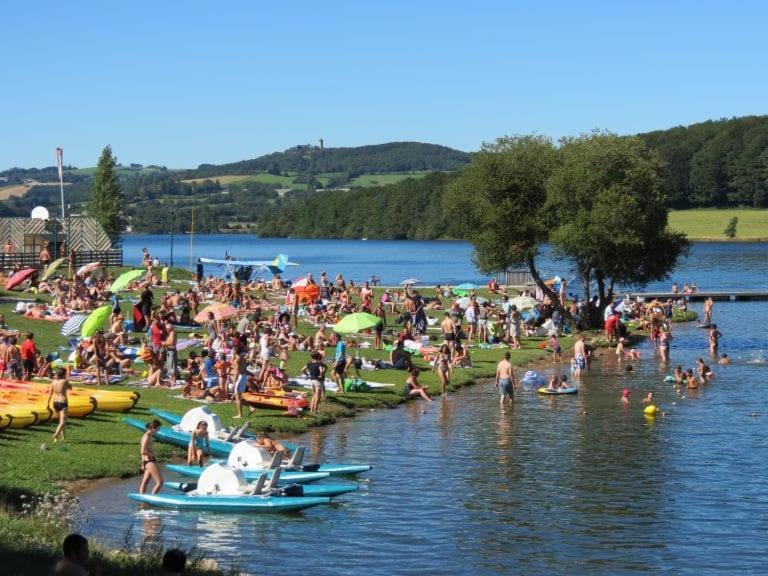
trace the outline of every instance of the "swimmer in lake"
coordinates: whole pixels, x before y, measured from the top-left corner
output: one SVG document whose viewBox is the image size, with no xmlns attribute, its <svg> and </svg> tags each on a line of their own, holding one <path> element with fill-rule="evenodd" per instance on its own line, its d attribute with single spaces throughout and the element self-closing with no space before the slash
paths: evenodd
<svg viewBox="0 0 768 576">
<path fill-rule="evenodd" d="M 719 365 L 727 365 L 731 363 L 731 361 L 727 353 L 723 353 L 719 361 L 718 362 Z"/>
<path fill-rule="evenodd" d="M 620 402 L 623 405 L 629 405 L 631 392 L 628 388 L 624 388 L 623 390 L 622 388 L 622 394 Z"/>
</svg>

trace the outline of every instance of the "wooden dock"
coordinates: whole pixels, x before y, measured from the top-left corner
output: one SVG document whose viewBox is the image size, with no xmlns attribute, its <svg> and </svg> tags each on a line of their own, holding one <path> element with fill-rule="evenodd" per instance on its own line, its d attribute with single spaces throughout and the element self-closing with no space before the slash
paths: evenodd
<svg viewBox="0 0 768 576">
<path fill-rule="evenodd" d="M 683 297 L 686 301 L 695 302 L 699 302 L 711 298 L 715 301 L 727 302 L 746 301 L 761 301 L 768 300 L 768 291 L 711 291 L 707 292 L 684 293 L 662 292 L 645 292 L 629 293 L 631 299 L 643 298 L 646 302 L 656 299 L 664 301 L 668 299 L 677 300 Z"/>
</svg>

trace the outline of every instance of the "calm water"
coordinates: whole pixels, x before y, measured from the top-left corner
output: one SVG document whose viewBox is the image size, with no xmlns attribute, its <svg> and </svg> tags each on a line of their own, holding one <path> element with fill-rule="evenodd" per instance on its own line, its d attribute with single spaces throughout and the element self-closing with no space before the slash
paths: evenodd
<svg viewBox="0 0 768 576">
<path fill-rule="evenodd" d="M 317 275 L 326 270 L 332 277 L 339 273 L 350 279 L 362 281 L 377 273 L 384 284 L 392 285 L 413 276 L 429 284 L 473 282 L 484 284 L 489 280 L 475 268 L 471 260 L 472 246 L 463 241 L 389 241 L 269 239 L 246 235 L 195 235 L 193 257 L 223 258 L 225 253 L 244 259 L 272 259 L 277 253 L 284 253 L 301 266 L 289 268 L 286 277 L 300 277 L 310 270 Z M 689 257 L 679 264 L 674 276 L 682 288 L 684 282 L 696 282 L 699 288 L 748 289 L 756 285 L 765 285 L 768 265 L 766 244 L 703 243 L 695 245 Z M 170 260 L 170 235 L 129 235 L 122 240 L 126 264 L 140 263 L 142 247 L 146 247 L 163 261 Z M 558 274 L 567 277 L 571 275 L 568 264 L 556 261 L 546 249 L 540 261 L 541 272 L 546 276 Z M 189 236 L 176 236 L 174 248 L 175 265 L 190 266 Z M 668 289 L 672 282 L 664 282 L 650 287 Z M 205 273 L 216 273 L 217 269 L 210 265 Z"/>
<path fill-rule="evenodd" d="M 667 372 L 646 344 L 631 376 L 605 351 L 575 397 L 545 398 L 530 390 L 519 393 L 513 413 L 499 415 L 494 387 L 483 383 L 428 406 L 420 401 L 398 409 L 377 411 L 300 437 L 323 460 L 368 462 L 374 465 L 359 493 L 343 497 L 336 504 L 288 516 L 254 516 L 145 510 L 122 496 L 136 487 L 135 479 L 98 490 L 81 499 L 89 519 L 83 531 L 118 544 L 130 525 L 134 542 L 159 536 L 167 543 L 194 544 L 225 562 L 233 559 L 254 574 L 298 572 L 311 566 L 314 574 L 533 574 L 716 574 L 763 573 L 768 550 L 768 487 L 764 479 L 768 446 L 768 367 L 763 360 L 768 352 L 768 303 L 717 303 L 714 318 L 725 334 L 721 349 L 736 359 L 732 366 L 715 368 L 717 379 L 692 397 L 661 381 Z M 740 254 L 742 246 L 705 245 L 697 249 L 705 252 L 699 273 L 690 277 L 703 287 L 703 278 L 722 279 L 713 288 L 741 286 L 734 269 L 746 277 L 766 270 L 768 255 Z M 692 325 L 677 327 L 671 353 L 672 361 L 692 368 L 696 357 L 706 354 L 706 333 Z M 652 388 L 666 415 L 649 420 L 642 415 L 641 397 Z M 619 390 L 626 385 L 634 394 L 628 410 L 619 406 Z M 739 258 L 751 259 L 751 266 L 726 267 Z"/>
</svg>

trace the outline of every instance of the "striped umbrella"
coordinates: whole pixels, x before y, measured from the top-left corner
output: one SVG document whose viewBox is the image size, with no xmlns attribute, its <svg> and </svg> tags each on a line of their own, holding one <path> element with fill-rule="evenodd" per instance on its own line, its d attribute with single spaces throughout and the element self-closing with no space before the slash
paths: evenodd
<svg viewBox="0 0 768 576">
<path fill-rule="evenodd" d="M 61 330 L 61 334 L 65 336 L 72 336 L 79 333 L 82 325 L 84 323 L 88 316 L 87 314 L 73 314 L 64 324 Z"/>
</svg>

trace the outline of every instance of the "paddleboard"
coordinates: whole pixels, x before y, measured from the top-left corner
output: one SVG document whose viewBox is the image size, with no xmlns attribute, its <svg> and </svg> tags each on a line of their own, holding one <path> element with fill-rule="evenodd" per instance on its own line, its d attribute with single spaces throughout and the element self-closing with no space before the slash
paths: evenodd
<svg viewBox="0 0 768 576">
<path fill-rule="evenodd" d="M 245 495 L 239 496 L 197 495 L 158 493 L 160 494 L 145 494 L 131 493 L 127 496 L 133 500 L 158 507 L 178 509 L 203 510 L 225 512 L 258 512 L 269 513 L 300 510 L 314 506 L 330 503 L 330 498 L 324 497 L 281 497 Z"/>
</svg>

